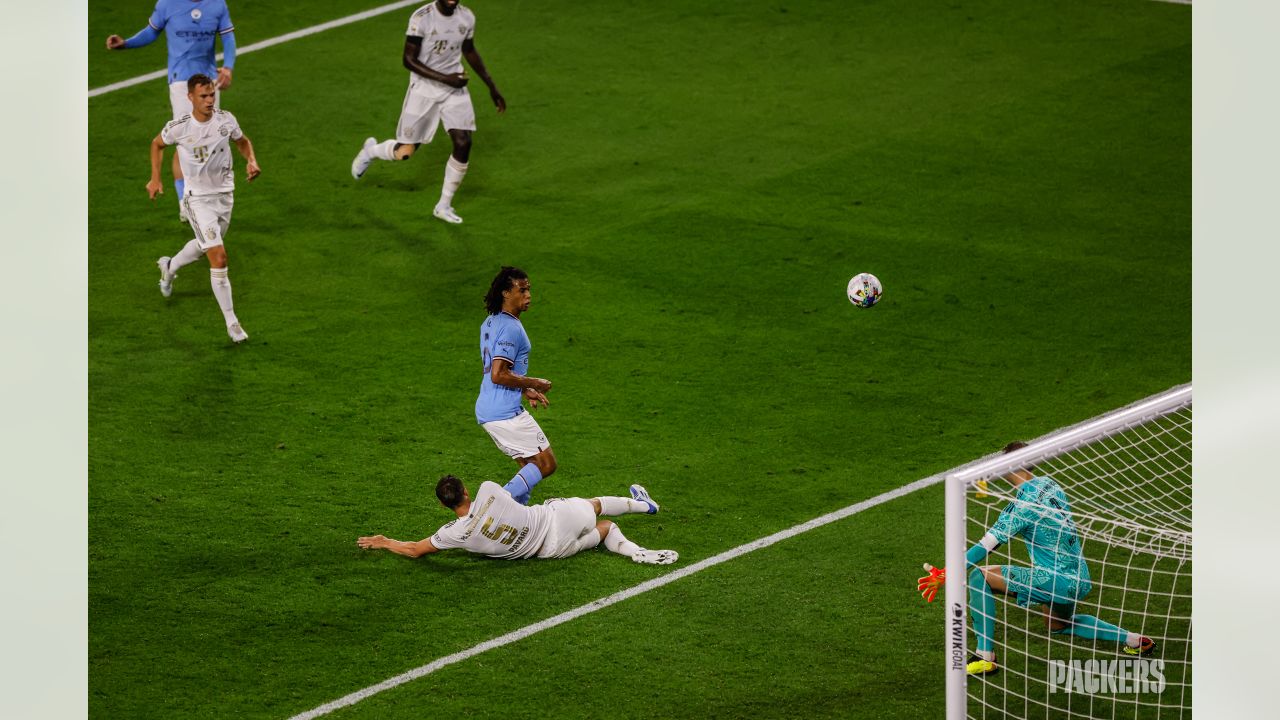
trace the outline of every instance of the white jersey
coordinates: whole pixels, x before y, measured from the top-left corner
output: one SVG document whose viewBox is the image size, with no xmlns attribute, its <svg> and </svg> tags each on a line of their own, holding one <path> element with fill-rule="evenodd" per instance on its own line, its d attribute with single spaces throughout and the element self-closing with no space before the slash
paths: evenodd
<svg viewBox="0 0 1280 720">
<path fill-rule="evenodd" d="M 229 141 L 242 139 L 243 134 L 235 117 L 227 111 L 215 109 L 209 121 L 202 123 L 189 114 L 165 125 L 160 134 L 161 140 L 168 145 L 175 145 L 185 180 L 186 193 L 192 195 L 207 195 L 234 191 L 233 164 Z"/>
<path fill-rule="evenodd" d="M 427 67 L 443 74 L 455 74 L 463 71 L 462 59 L 462 41 L 474 37 L 475 17 L 471 10 L 459 4 L 451 15 L 443 15 L 433 2 L 420 8 L 412 15 L 408 26 L 407 35 L 422 38 L 422 45 L 417 59 Z M 411 72 L 411 80 L 419 76 Z"/>
<path fill-rule="evenodd" d="M 546 539 L 551 523 L 551 509 L 546 505 L 525 506 L 515 501 L 507 491 L 493 481 L 485 481 L 480 486 L 477 496 L 473 498 L 470 513 L 444 525 L 431 538 L 432 545 L 441 550 L 461 548 L 473 553 L 510 560 L 535 557 Z"/>
</svg>

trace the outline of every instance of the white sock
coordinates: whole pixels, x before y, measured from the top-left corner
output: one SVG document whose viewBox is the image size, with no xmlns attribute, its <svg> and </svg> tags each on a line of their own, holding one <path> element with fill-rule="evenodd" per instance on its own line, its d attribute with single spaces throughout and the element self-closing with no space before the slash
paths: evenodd
<svg viewBox="0 0 1280 720">
<path fill-rule="evenodd" d="M 440 199 L 436 207 L 451 207 L 452 200 L 468 169 L 468 165 L 459 161 L 451 155 L 446 164 L 445 176 Z"/>
<path fill-rule="evenodd" d="M 595 498 L 600 502 L 601 508 L 600 515 L 609 516 L 616 516 L 631 513 L 648 513 L 648 504 L 633 499 L 613 496 Z"/>
<path fill-rule="evenodd" d="M 190 264 L 200 258 L 203 254 L 196 239 L 192 239 L 174 256 L 170 259 L 169 268 L 170 274 L 176 274 L 179 268 Z"/>
<path fill-rule="evenodd" d="M 394 139 L 390 139 L 376 145 L 370 149 L 370 154 L 373 158 L 390 161 L 395 159 L 394 151 L 397 144 Z"/>
<path fill-rule="evenodd" d="M 1129 632 L 1126 639 L 1126 646 L 1133 648 L 1139 648 L 1141 645 L 1141 635 L 1133 632 Z"/>
<path fill-rule="evenodd" d="M 625 538 L 617 525 L 613 525 L 604 539 L 604 544 L 609 551 L 625 556 L 629 558 L 635 553 L 643 549 L 641 547 Z"/>
<path fill-rule="evenodd" d="M 233 309 L 231 285 L 228 276 L 228 269 L 224 268 L 211 268 L 210 274 L 213 293 L 223 314 L 227 327 L 238 322 Z"/>
<path fill-rule="evenodd" d="M 976 650 L 975 653 L 978 657 L 984 660 L 991 662 L 995 662 L 995 655 L 994 651 L 986 651 Z"/>
</svg>

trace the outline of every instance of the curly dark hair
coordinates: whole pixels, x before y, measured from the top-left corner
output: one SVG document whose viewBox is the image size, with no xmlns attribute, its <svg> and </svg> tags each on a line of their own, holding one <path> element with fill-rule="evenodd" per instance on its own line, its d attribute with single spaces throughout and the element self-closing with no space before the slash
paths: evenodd
<svg viewBox="0 0 1280 720">
<path fill-rule="evenodd" d="M 454 509 L 463 502 L 466 492 L 465 488 L 461 480 L 455 476 L 451 475 L 444 475 L 438 482 L 436 488 L 436 495 L 442 504 L 450 509 Z"/>
<path fill-rule="evenodd" d="M 528 279 L 528 275 L 519 268 L 511 266 L 503 266 L 494 278 L 488 291 L 485 296 L 484 301 L 486 309 L 490 315 L 496 315 L 502 311 L 503 303 L 503 292 L 510 289 L 516 280 Z"/>
</svg>

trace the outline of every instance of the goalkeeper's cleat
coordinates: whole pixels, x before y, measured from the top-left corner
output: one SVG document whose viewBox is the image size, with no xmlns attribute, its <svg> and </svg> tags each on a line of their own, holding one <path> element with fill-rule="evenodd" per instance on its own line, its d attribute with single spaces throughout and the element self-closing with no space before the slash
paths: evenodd
<svg viewBox="0 0 1280 720">
<path fill-rule="evenodd" d="M 172 282 L 177 275 L 169 272 L 170 257 L 166 256 L 158 259 L 156 264 L 160 271 L 161 275 L 159 282 L 159 286 L 162 296 L 167 298 L 171 296 L 172 292 Z"/>
<path fill-rule="evenodd" d="M 354 179 L 359 180 L 367 170 L 374 158 L 371 152 L 372 147 L 376 144 L 376 138 L 370 137 L 364 141 L 362 148 L 357 154 L 352 163 L 351 169 L 351 173 Z"/>
<path fill-rule="evenodd" d="M 641 564 L 649 564 L 662 565 L 675 563 L 679 556 L 677 552 L 672 550 L 652 550 L 642 549 L 632 554 L 631 559 L 635 562 Z"/>
<path fill-rule="evenodd" d="M 993 674 L 998 672 L 1000 668 L 994 661 L 986 660 L 976 655 L 971 656 L 966 666 L 966 671 L 969 676 L 984 676 Z"/>
<path fill-rule="evenodd" d="M 1145 636 L 1140 636 L 1140 644 L 1138 648 L 1131 647 L 1126 644 L 1122 646 L 1121 650 L 1123 654 L 1139 657 L 1143 657 L 1149 655 L 1154 652 L 1157 647 L 1156 643 L 1152 639 Z"/>
<path fill-rule="evenodd" d="M 985 480 L 979 480 L 974 483 L 975 489 L 975 499 L 984 499 L 989 496 L 989 485 L 988 481 L 984 479 Z"/>
<path fill-rule="evenodd" d="M 638 484 L 632 484 L 629 489 L 631 497 L 636 500 L 644 503 L 648 505 L 648 514 L 655 514 L 659 511 L 660 507 L 648 494 L 645 488 Z"/>
</svg>

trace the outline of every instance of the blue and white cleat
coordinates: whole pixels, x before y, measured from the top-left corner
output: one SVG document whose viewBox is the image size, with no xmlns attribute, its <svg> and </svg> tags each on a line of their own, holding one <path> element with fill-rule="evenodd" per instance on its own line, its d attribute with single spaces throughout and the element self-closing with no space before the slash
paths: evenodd
<svg viewBox="0 0 1280 720">
<path fill-rule="evenodd" d="M 646 503 L 649 507 L 648 514 L 655 514 L 659 511 L 660 507 L 649 495 L 644 487 L 638 484 L 632 484 L 629 489 L 631 497 L 636 500 Z"/>
</svg>

